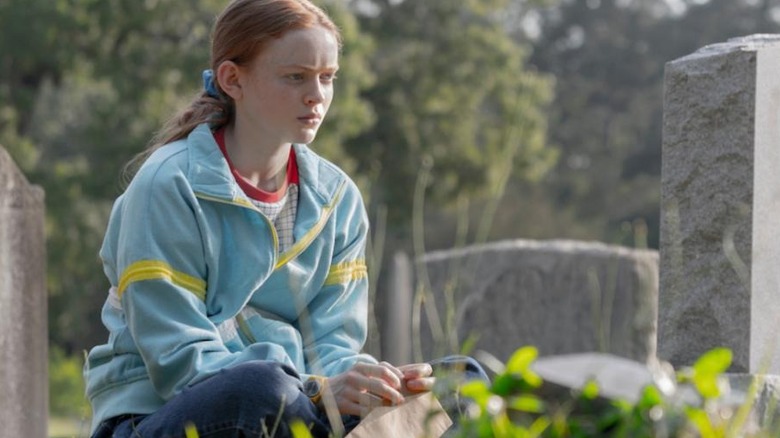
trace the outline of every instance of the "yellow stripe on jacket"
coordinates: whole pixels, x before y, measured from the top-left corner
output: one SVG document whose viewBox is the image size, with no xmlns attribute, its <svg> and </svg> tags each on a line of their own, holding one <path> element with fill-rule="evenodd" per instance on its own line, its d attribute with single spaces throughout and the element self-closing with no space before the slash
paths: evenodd
<svg viewBox="0 0 780 438">
<path fill-rule="evenodd" d="M 131 264 L 123 273 L 120 279 L 118 289 L 118 296 L 120 298 L 129 285 L 135 282 L 147 280 L 164 280 L 186 289 L 194 294 L 200 299 L 205 301 L 206 293 L 206 283 L 204 280 L 176 270 L 166 263 L 161 261 L 151 260 L 143 260 Z"/>
<path fill-rule="evenodd" d="M 331 267 L 325 281 L 326 286 L 346 283 L 363 278 L 367 277 L 367 268 L 364 260 L 362 259 L 351 261 L 338 264 Z"/>
</svg>

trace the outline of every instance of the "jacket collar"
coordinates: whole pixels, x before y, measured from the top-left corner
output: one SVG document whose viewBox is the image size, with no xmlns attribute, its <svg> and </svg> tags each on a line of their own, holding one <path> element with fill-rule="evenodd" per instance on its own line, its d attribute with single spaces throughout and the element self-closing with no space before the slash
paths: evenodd
<svg viewBox="0 0 780 438">
<path fill-rule="evenodd" d="M 245 197 L 232 175 L 228 165 L 218 146 L 208 125 L 204 123 L 196 127 L 189 135 L 187 139 L 189 154 L 188 172 L 187 177 L 194 191 L 210 196 L 232 201 Z"/>
</svg>

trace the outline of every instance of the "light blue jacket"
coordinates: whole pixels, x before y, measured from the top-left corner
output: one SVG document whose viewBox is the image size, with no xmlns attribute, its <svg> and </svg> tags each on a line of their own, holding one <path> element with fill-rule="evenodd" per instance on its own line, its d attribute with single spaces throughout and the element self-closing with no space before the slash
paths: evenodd
<svg viewBox="0 0 780 438">
<path fill-rule="evenodd" d="M 342 171 L 303 145 L 294 145 L 300 178 L 294 246 L 279 255 L 277 234 L 269 220 L 253 206 L 236 183 L 207 125 L 198 126 L 187 138 L 161 148 L 148 159 L 113 208 L 100 256 L 112 288 L 101 315 L 110 335 L 106 343 L 91 349 L 85 367 L 87 394 L 93 406 L 93 430 L 104 419 L 124 413 L 152 413 L 184 388 L 207 378 L 221 369 L 252 360 L 271 360 L 289 364 L 302 374 L 334 375 L 346 371 L 358 361 L 377 362 L 373 357 L 360 353 L 366 337 L 368 285 L 364 253 L 369 224 L 358 188 Z"/>
</svg>

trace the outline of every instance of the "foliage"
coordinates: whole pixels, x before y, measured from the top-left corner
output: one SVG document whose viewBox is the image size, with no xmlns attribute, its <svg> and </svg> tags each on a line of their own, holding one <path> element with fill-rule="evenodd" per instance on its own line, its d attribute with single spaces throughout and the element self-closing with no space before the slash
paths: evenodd
<svg viewBox="0 0 780 438">
<path fill-rule="evenodd" d="M 562 399 L 543 399 L 539 394 L 544 381 L 533 371 L 532 364 L 537 354 L 535 347 L 524 347 L 517 350 L 506 364 L 506 368 L 495 377 L 492 382 L 470 381 L 460 388 L 461 394 L 475 401 L 475 409 L 461 420 L 458 436 L 471 438 L 506 437 L 649 437 L 764 437 L 773 436 L 770 432 L 746 421 L 744 413 L 751 408 L 750 394 L 741 406 L 731 406 L 726 401 L 729 389 L 723 374 L 731 364 L 731 351 L 724 348 L 713 349 L 701 356 L 692 367 L 686 367 L 670 375 L 660 374 L 653 383 L 643 388 L 636 401 L 610 400 L 599 396 L 599 386 L 593 381 L 572 392 L 571 398 Z"/>
<path fill-rule="evenodd" d="M 35 144 L 35 159 L 23 162 L 30 180 L 43 186 L 46 192 L 47 214 L 48 289 L 50 296 L 50 334 L 53 342 L 71 351 L 78 351 L 102 340 L 105 334 L 99 328 L 100 310 L 107 287 L 97 255 L 112 201 L 121 191 L 119 176 L 123 164 L 133 155 L 141 150 L 160 121 L 196 87 L 199 69 L 207 62 L 209 22 L 222 2 L 204 1 L 185 9 L 171 1 L 123 1 L 64 0 L 55 2 L 35 2 L 47 10 L 29 21 L 39 23 L 48 18 L 50 46 L 33 46 L 29 38 L 14 39 L 21 66 L 30 66 L 28 70 L 1 78 L 10 90 L 27 89 L 27 94 L 11 93 L 12 103 L 19 116 L 11 130 L 15 137 L 2 139 L 12 152 L 21 144 Z M 30 2 L 12 0 L 8 6 L 12 11 L 26 11 Z M 52 59 L 58 62 L 47 68 Z"/>
<path fill-rule="evenodd" d="M 535 204 L 552 203 L 548 209 L 562 215 L 570 215 L 570 227 L 561 226 L 536 232 L 536 236 L 586 238 L 635 246 L 634 233 L 636 227 L 646 227 L 648 243 L 652 248 L 658 246 L 663 90 L 663 76 L 665 64 L 707 45 L 750 34 L 778 32 L 779 4 L 778 0 L 686 0 L 673 2 L 662 0 L 561 0 L 548 7 L 538 9 L 538 36 L 521 35 L 517 38 L 531 41 L 534 49 L 528 62 L 556 78 L 556 91 L 549 115 L 549 141 L 561 150 L 561 158 L 538 190 L 544 194 L 541 200 L 531 199 Z"/>
<path fill-rule="evenodd" d="M 80 419 L 91 416 L 89 404 L 85 397 L 85 387 L 82 375 L 83 360 L 79 356 L 73 355 L 69 356 L 60 348 L 52 345 L 49 350 L 49 409 L 51 415 Z"/>
<path fill-rule="evenodd" d="M 307 426 L 300 421 L 299 421 L 292 424 L 291 427 L 293 438 L 312 438 L 311 433 Z"/>
<path fill-rule="evenodd" d="M 327 120 L 318 133 L 315 145 L 318 152 L 336 162 L 348 173 L 360 181 L 361 177 L 355 173 L 356 164 L 354 158 L 345 151 L 345 142 L 370 128 L 375 123 L 375 114 L 372 105 L 362 97 L 361 93 L 373 86 L 376 79 L 369 61 L 370 55 L 376 47 L 373 37 L 362 30 L 355 15 L 339 0 L 326 0 L 323 5 L 341 31 L 343 42 L 343 46 L 339 61 L 340 68 L 335 88 L 334 103 L 329 111 Z M 364 178 L 361 182 L 366 183 Z"/>
<path fill-rule="evenodd" d="M 390 206 L 390 222 L 395 230 L 408 230 L 417 175 L 429 167 L 431 174 L 428 201 L 434 205 L 447 205 L 466 195 L 484 194 L 500 181 L 507 161 L 512 171 L 529 179 L 539 178 L 553 162 L 554 152 L 545 147 L 544 135 L 545 125 L 544 107 L 550 99 L 551 83 L 549 78 L 529 70 L 525 64 L 529 48 L 512 40 L 497 17 L 508 2 L 483 0 L 456 2 L 448 0 L 428 0 L 424 2 L 374 2 L 376 13 L 360 16 L 365 28 L 375 38 L 377 47 L 371 58 L 377 81 L 365 94 L 374 107 L 378 122 L 373 128 L 348 143 L 349 154 L 357 158 L 360 173 L 376 175 L 372 193 L 376 203 Z"/>
<path fill-rule="evenodd" d="M 294 438 L 312 438 L 312 435 L 309 429 L 302 421 L 299 420 L 294 422 L 290 425 L 292 436 Z M 185 426 L 185 438 L 199 438 L 199 435 L 195 426 L 191 423 L 187 423 Z M 266 433 L 262 434 L 262 438 L 270 437 L 274 436 Z"/>
<path fill-rule="evenodd" d="M 653 52 L 656 48 L 651 40 L 653 31 L 668 15 L 655 15 L 651 11 L 665 3 L 660 0 L 634 2 L 632 6 L 620 6 L 617 0 L 596 1 L 563 1 L 558 8 L 546 10 L 542 17 L 542 30 L 532 57 L 533 64 L 557 77 L 557 91 L 550 115 L 550 140 L 561 148 L 562 156 L 547 183 L 549 197 L 557 208 L 576 208 L 578 219 L 595 221 L 593 233 L 601 240 L 620 240 L 621 223 L 641 218 L 655 228 L 660 187 L 661 101 L 663 67 L 665 60 Z"/>
</svg>

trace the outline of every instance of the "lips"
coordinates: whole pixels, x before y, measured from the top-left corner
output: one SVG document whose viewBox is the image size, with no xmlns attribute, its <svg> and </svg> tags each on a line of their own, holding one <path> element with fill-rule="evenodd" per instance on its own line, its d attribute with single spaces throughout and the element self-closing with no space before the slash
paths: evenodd
<svg viewBox="0 0 780 438">
<path fill-rule="evenodd" d="M 316 114 L 312 113 L 298 118 L 298 120 L 302 121 L 303 123 L 310 124 L 316 124 L 320 123 L 322 117 Z"/>
</svg>

